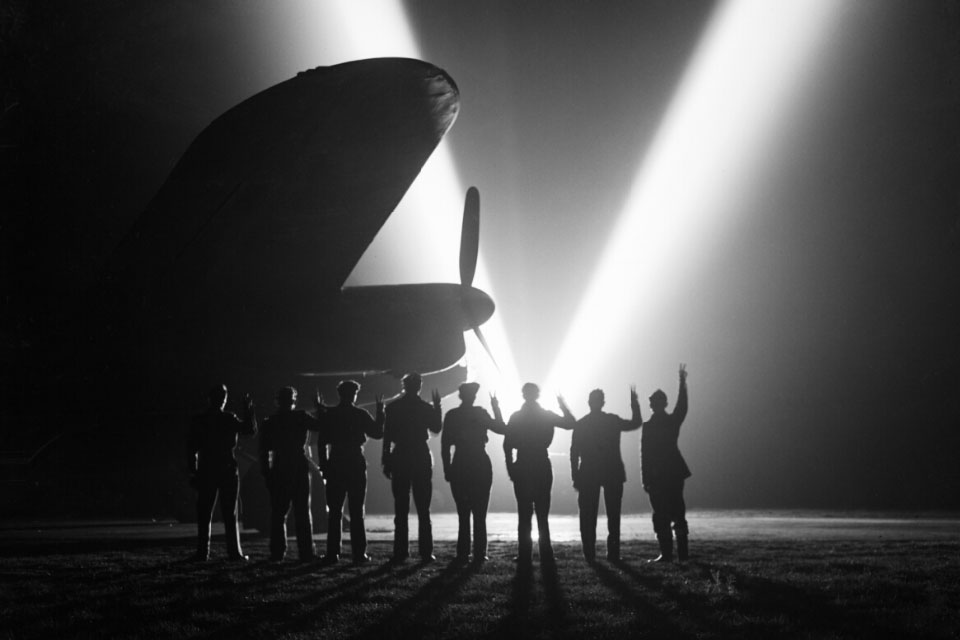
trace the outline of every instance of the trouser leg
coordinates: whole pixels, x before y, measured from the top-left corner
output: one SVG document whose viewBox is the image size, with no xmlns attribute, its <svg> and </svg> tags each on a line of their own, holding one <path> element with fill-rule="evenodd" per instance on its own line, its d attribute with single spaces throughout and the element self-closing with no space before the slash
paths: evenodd
<svg viewBox="0 0 960 640">
<path fill-rule="evenodd" d="M 542 474 L 537 483 L 534 507 L 537 517 L 539 539 L 538 543 L 541 561 L 553 559 L 553 553 L 548 519 L 551 501 L 552 479 L 552 469 L 548 466 L 546 472 Z"/>
<path fill-rule="evenodd" d="M 603 486 L 605 508 L 607 516 L 607 527 L 608 531 L 607 542 L 607 557 L 611 560 L 619 560 L 621 531 L 620 527 L 621 521 L 621 510 L 623 491 L 623 483 L 619 482 L 611 482 Z"/>
<path fill-rule="evenodd" d="M 532 529 L 533 501 L 532 493 L 528 485 L 529 481 L 519 477 L 514 483 L 514 490 L 517 501 L 518 523 L 518 560 L 523 563 L 531 561 L 532 556 L 532 540 L 531 533 Z"/>
<path fill-rule="evenodd" d="M 672 516 L 671 501 L 669 487 L 658 486 L 650 487 L 649 495 L 652 511 L 653 528 L 657 538 L 660 549 L 659 561 L 672 561 L 673 549 L 673 540 L 670 526 Z"/>
<path fill-rule="evenodd" d="M 688 532 L 688 524 L 686 518 L 686 512 L 685 501 L 683 496 L 684 482 L 682 479 L 673 487 L 672 502 L 672 517 L 674 524 L 674 530 L 677 535 L 682 535 L 686 536 Z"/>
<path fill-rule="evenodd" d="M 466 558 L 469 554 L 470 550 L 470 531 L 471 505 L 469 486 L 470 483 L 458 480 L 451 483 L 451 490 L 455 503 L 458 517 L 457 558 L 462 559 Z"/>
<path fill-rule="evenodd" d="M 363 468 L 351 482 L 349 489 L 349 501 L 351 544 L 352 555 L 355 561 L 365 555 L 367 545 L 365 529 L 365 498 L 367 482 L 366 472 Z"/>
<path fill-rule="evenodd" d="M 395 470 L 391 481 L 391 485 L 394 501 L 395 518 L 394 519 L 395 527 L 393 551 L 395 557 L 404 558 L 409 555 L 408 546 L 408 540 L 409 536 L 408 525 L 411 479 L 407 472 L 399 472 Z"/>
<path fill-rule="evenodd" d="M 418 521 L 418 552 L 421 557 L 429 559 L 432 555 L 433 549 L 432 528 L 430 510 L 432 494 L 432 469 L 428 467 L 419 471 L 412 481 L 412 490 L 414 503 L 417 511 Z"/>
<path fill-rule="evenodd" d="M 677 553 L 677 557 L 679 561 L 686 561 L 689 556 L 688 533 L 688 524 L 685 516 L 686 512 L 685 504 L 683 493 L 684 481 L 682 480 L 673 488 L 672 504 L 673 502 L 673 526 L 676 537 Z"/>
<path fill-rule="evenodd" d="M 270 490 L 271 506 L 271 526 L 270 545 L 271 559 L 282 559 L 286 552 L 286 520 L 290 505 L 290 493 L 289 488 L 285 482 L 280 482 L 280 478 L 275 478 Z"/>
<path fill-rule="evenodd" d="M 595 556 L 596 528 L 598 514 L 600 485 L 591 483 L 581 487 L 578 496 L 579 518 L 583 555 L 588 560 L 593 560 Z"/>
<path fill-rule="evenodd" d="M 235 558 L 242 556 L 239 533 L 238 520 L 239 477 L 237 471 L 223 475 L 220 484 L 219 497 L 222 519 L 224 524 L 226 549 L 228 557 Z"/>
<path fill-rule="evenodd" d="M 308 474 L 304 473 L 297 477 L 292 496 L 294 516 L 296 521 L 296 533 L 298 556 L 301 560 L 308 560 L 314 557 L 314 552 L 312 534 L 312 516 L 310 506 L 310 479 Z"/>
<path fill-rule="evenodd" d="M 326 485 L 326 497 L 328 512 L 327 548 L 326 553 L 329 558 L 339 557 L 341 549 L 343 504 L 346 496 L 346 485 L 342 478 L 329 478 Z"/>
<path fill-rule="evenodd" d="M 486 557 L 487 547 L 487 538 L 486 517 L 489 503 L 492 484 L 492 469 L 474 489 L 474 495 L 471 501 L 473 514 L 474 528 L 474 560 L 481 560 Z"/>
<path fill-rule="evenodd" d="M 218 491 L 215 483 L 201 477 L 198 481 L 197 494 L 197 528 L 198 534 L 196 556 L 205 559 L 209 556 L 210 545 L 211 523 Z"/>
</svg>

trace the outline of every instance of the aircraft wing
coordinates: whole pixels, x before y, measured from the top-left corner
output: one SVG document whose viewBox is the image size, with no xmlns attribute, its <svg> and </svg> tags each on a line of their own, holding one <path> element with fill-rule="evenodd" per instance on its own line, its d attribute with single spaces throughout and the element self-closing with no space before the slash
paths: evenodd
<svg viewBox="0 0 960 640">
<path fill-rule="evenodd" d="M 116 253 L 107 276 L 124 291 L 150 298 L 175 298 L 175 304 L 217 304 L 221 301 L 245 299 L 289 309 L 291 301 L 337 292 L 456 117 L 459 109 L 459 92 L 452 78 L 439 68 L 418 60 L 393 58 L 363 60 L 309 70 L 253 96 L 220 116 L 195 139 Z"/>
</svg>

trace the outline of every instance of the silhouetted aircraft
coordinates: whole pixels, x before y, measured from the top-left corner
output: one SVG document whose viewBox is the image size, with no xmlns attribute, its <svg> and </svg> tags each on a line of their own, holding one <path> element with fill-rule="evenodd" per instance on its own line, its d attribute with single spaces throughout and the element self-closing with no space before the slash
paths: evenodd
<svg viewBox="0 0 960 640">
<path fill-rule="evenodd" d="M 480 200 L 475 188 L 468 191 L 463 230 L 460 284 L 418 284 L 344 288 L 343 283 L 458 114 L 460 94 L 454 82 L 442 69 L 410 59 L 373 59 L 314 69 L 253 96 L 219 117 L 196 138 L 109 263 L 104 284 L 109 306 L 121 305 L 130 323 L 105 340 L 137 345 L 135 369 L 168 371 L 207 362 L 204 373 L 249 368 L 285 374 L 339 375 L 413 371 L 436 372 L 454 365 L 465 354 L 463 331 L 476 330 L 493 314 L 494 304 L 487 294 L 471 286 L 477 260 Z"/>
<path fill-rule="evenodd" d="M 312 69 L 249 98 L 217 118 L 193 141 L 147 208 L 113 254 L 82 308 L 74 310 L 76 329 L 62 342 L 77 341 L 76 346 L 50 349 L 74 361 L 55 377 L 69 381 L 76 394 L 53 412 L 70 419 L 39 419 L 48 429 L 67 428 L 68 434 L 55 443 L 38 437 L 48 447 L 34 474 L 47 478 L 46 468 L 73 479 L 88 472 L 78 459 L 92 461 L 98 486 L 122 487 L 121 510 L 150 513 L 187 499 L 167 489 L 171 474 L 183 473 L 182 433 L 189 415 L 203 409 L 203 396 L 211 384 L 226 382 L 233 395 L 253 391 L 261 417 L 270 413 L 275 389 L 297 383 L 308 408 L 313 386 L 345 376 L 362 377 L 366 391 L 393 391 L 375 383 L 372 373 L 443 372 L 425 385 L 450 394 L 465 377 L 465 368 L 455 366 L 465 353 L 464 332 L 474 330 L 486 347 L 479 328 L 495 311 L 492 298 L 472 285 L 478 253 L 479 195 L 473 187 L 467 193 L 461 242 L 460 283 L 416 284 L 344 288 L 344 282 L 457 116 L 460 91 L 448 73 L 425 62 L 408 59 L 371 59 Z M 79 505 L 84 496 L 50 491 L 64 501 Z"/>
</svg>

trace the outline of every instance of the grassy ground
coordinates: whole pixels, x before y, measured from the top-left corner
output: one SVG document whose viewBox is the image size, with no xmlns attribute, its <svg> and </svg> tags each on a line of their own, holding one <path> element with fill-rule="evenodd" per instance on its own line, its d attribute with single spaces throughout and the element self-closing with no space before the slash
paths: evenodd
<svg viewBox="0 0 960 640">
<path fill-rule="evenodd" d="M 6 550 L 0 564 L 0 638 L 79 638 L 102 637 L 151 638 L 468 638 L 477 637 L 554 638 L 771 638 L 960 637 L 960 539 L 911 542 L 904 540 L 814 540 L 782 538 L 770 541 L 692 540 L 695 559 L 684 566 L 649 565 L 644 560 L 656 553 L 652 542 L 627 540 L 621 563 L 585 564 L 575 543 L 558 543 L 556 570 L 546 570 L 536 562 L 529 576 L 516 572 L 513 543 L 496 541 L 490 551 L 492 560 L 479 567 L 455 567 L 451 563 L 453 542 L 437 543 L 438 563 L 391 566 L 383 563 L 389 552 L 388 542 L 374 541 L 370 550 L 378 561 L 358 568 L 345 563 L 332 567 L 258 561 L 267 555 L 265 538 L 245 540 L 245 551 L 255 559 L 243 567 L 217 560 L 197 565 L 186 560 L 192 549 L 187 541 L 131 541 L 121 550 L 98 549 L 90 543 Z"/>
</svg>

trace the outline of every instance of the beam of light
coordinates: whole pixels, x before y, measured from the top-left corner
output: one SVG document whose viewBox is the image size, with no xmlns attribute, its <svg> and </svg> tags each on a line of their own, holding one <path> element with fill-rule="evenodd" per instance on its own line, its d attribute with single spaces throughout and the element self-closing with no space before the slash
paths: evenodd
<svg viewBox="0 0 960 640">
<path fill-rule="evenodd" d="M 459 247 L 465 186 L 458 176 L 448 143 L 442 140 L 395 210 L 376 237 L 346 282 L 347 286 L 425 282 L 459 282 Z M 286 59 L 283 72 L 287 78 L 304 69 L 375 57 L 397 57 L 422 58 L 401 3 L 397 0 L 380 0 L 373 2 L 296 0 L 277 5 L 279 11 L 284 10 L 285 33 L 289 39 L 283 48 Z M 471 379 L 478 381 L 488 390 L 506 393 L 519 389 L 513 356 L 499 314 L 495 315 L 481 328 L 497 359 L 500 371 L 496 370 L 472 332 L 465 336 L 467 347 L 466 361 Z M 481 249 L 474 284 L 496 299 L 483 258 Z M 469 105 L 464 105 L 460 117 L 469 117 Z M 483 184 L 481 188 L 481 230 L 483 226 Z M 431 61 L 442 67 L 442 61 Z"/>
<path fill-rule="evenodd" d="M 682 285 L 708 263 L 710 244 L 720 232 L 729 231 L 736 216 L 736 205 L 763 173 L 764 163 L 776 155 L 778 136 L 786 137 L 804 90 L 808 90 L 841 3 L 837 0 L 794 0 L 788 3 L 765 0 L 732 0 L 722 5 L 712 19 L 639 170 L 623 210 L 548 377 L 547 389 L 585 390 L 597 386 L 614 358 L 633 362 L 631 370 L 650 360 L 682 361 L 684 353 L 657 354 L 658 342 L 669 329 L 669 319 L 655 317 L 683 292 Z M 617 354 L 615 347 L 629 336 L 642 336 L 650 353 Z M 632 380 L 619 380 L 614 384 L 626 386 Z"/>
</svg>

